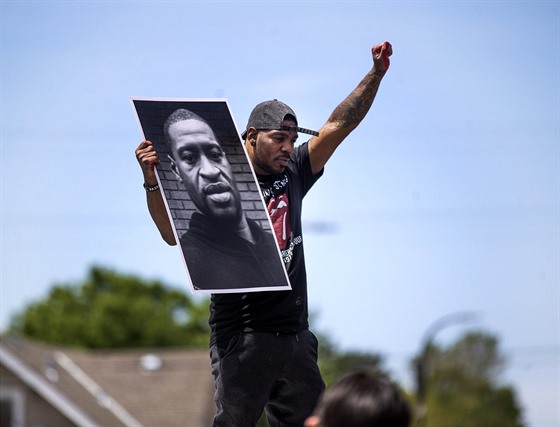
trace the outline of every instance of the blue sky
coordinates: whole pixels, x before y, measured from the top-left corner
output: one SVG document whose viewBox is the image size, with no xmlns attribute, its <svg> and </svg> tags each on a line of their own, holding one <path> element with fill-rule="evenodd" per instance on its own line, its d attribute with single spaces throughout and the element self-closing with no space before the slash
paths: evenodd
<svg viewBox="0 0 560 427">
<path fill-rule="evenodd" d="M 1 199 L 1 269 L 0 328 L 6 327 L 10 315 L 44 295 L 53 283 L 79 281 L 93 263 L 165 281 L 175 286 L 187 286 L 178 249 L 164 245 L 146 211 L 141 173 L 133 153 L 141 137 L 128 97 L 227 98 L 238 128 L 242 129 L 253 106 L 264 99 L 279 98 L 295 109 L 302 127 L 320 128 L 334 108 L 355 86 L 371 66 L 370 47 L 387 39 L 394 45 L 392 64 L 369 115 L 331 159 L 324 175 L 304 203 L 305 240 L 314 328 L 329 333 L 342 348 L 382 352 L 396 377 L 406 385 L 412 382 L 407 362 L 418 350 L 423 333 L 440 317 L 457 312 L 478 312 L 476 322 L 451 325 L 435 337 L 445 344 L 469 328 L 481 328 L 498 336 L 509 363 L 502 380 L 516 387 L 530 427 L 559 427 L 559 257 L 559 63 L 560 9 L 558 1 L 449 1 L 341 2 L 36 1 L 1 1 Z M 327 232 L 318 232 L 316 224 L 330 224 Z"/>
</svg>

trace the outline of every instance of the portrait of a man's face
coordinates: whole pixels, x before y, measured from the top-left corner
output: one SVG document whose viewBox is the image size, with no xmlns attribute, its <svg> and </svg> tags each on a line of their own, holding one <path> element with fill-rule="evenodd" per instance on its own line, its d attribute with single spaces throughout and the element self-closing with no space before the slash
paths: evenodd
<svg viewBox="0 0 560 427">
<path fill-rule="evenodd" d="M 259 186 L 225 100 L 173 100 L 132 98 L 132 103 L 145 140 L 151 140 L 161 161 L 156 170 L 163 196 L 186 268 L 192 292 L 223 293 L 291 289 L 272 228 L 269 216 L 259 191 Z"/>
<path fill-rule="evenodd" d="M 235 221 L 242 213 L 240 195 L 229 163 L 221 146 L 209 125 L 200 120 L 194 119 L 176 121 L 168 127 L 168 143 L 172 169 L 177 178 L 185 187 L 196 207 L 204 214 L 225 221 Z"/>
</svg>

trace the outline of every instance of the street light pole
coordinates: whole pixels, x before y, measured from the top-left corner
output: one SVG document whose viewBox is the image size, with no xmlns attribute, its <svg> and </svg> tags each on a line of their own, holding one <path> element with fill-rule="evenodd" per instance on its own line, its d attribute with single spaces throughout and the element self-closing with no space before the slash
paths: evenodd
<svg viewBox="0 0 560 427">
<path fill-rule="evenodd" d="M 419 356 L 415 359 L 414 364 L 416 379 L 417 390 L 416 409 L 416 427 L 427 427 L 427 399 L 429 375 L 430 370 L 428 365 L 432 346 L 436 335 L 442 330 L 451 325 L 472 321 L 478 316 L 479 312 L 455 312 L 444 316 L 435 321 L 426 331 L 423 336 Z"/>
</svg>

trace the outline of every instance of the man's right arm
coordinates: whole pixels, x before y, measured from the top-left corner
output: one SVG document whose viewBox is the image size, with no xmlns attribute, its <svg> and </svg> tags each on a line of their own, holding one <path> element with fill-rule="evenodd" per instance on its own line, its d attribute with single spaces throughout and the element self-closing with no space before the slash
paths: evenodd
<svg viewBox="0 0 560 427">
<path fill-rule="evenodd" d="M 156 191 L 146 192 L 148 210 L 162 237 L 169 245 L 175 245 L 177 244 L 171 223 L 165 205 L 161 189 Z M 158 184 L 155 171 L 155 165 L 159 163 L 159 159 L 156 151 L 150 141 L 142 141 L 135 151 L 136 157 L 141 167 L 144 178 L 144 183 L 146 187 L 152 187 Z"/>
</svg>

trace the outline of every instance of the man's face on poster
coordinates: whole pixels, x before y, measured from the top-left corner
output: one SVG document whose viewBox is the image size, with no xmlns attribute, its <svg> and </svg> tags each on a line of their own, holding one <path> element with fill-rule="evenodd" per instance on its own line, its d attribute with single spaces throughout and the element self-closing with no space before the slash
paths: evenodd
<svg viewBox="0 0 560 427">
<path fill-rule="evenodd" d="M 237 220 L 241 214 L 241 205 L 240 196 L 228 161 L 211 128 L 205 123 L 195 119 L 189 119 L 174 123 L 169 129 L 169 135 L 171 143 L 171 151 L 172 169 L 178 178 L 185 186 L 194 204 L 203 214 L 216 219 L 229 220 Z"/>
</svg>

